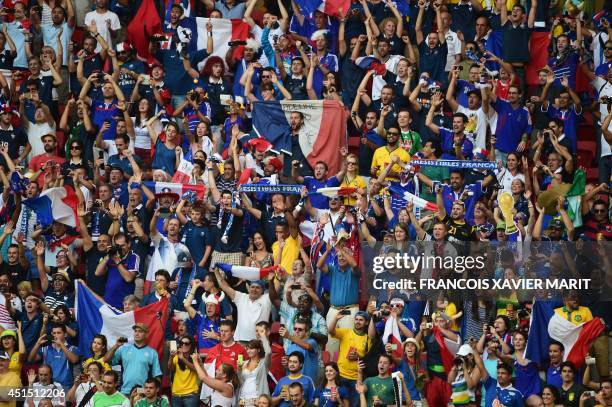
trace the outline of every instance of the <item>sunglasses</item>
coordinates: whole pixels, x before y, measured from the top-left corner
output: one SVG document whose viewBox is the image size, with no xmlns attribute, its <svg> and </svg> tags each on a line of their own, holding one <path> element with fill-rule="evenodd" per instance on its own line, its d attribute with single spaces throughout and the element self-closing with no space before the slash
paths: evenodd
<svg viewBox="0 0 612 407">
<path fill-rule="evenodd" d="M 612 47 L 606 47 L 603 49 L 608 50 L 612 50 Z"/>
<path fill-rule="evenodd" d="M 302 332 L 306 330 L 304 328 L 294 327 L 293 326 L 293 330 L 297 332 Z"/>
<path fill-rule="evenodd" d="M 399 133 L 397 132 L 387 132 L 387 135 L 399 135 Z"/>
<path fill-rule="evenodd" d="M 395 304 L 391 304 L 391 307 L 394 308 L 400 308 L 404 306 L 405 305 L 397 303 Z"/>
<path fill-rule="evenodd" d="M 596 213 L 604 213 L 607 211 L 604 209 L 593 209 L 593 212 Z"/>
<path fill-rule="evenodd" d="M 268 75 L 262 75 L 261 78 L 264 79 L 269 79 L 272 77 Z"/>
<path fill-rule="evenodd" d="M 70 149 L 73 150 L 81 150 L 80 146 L 76 145 L 75 146 L 71 146 Z"/>
<path fill-rule="evenodd" d="M 357 162 L 347 162 L 347 165 L 357 165 Z"/>
<path fill-rule="evenodd" d="M 180 344 L 183 346 L 190 346 L 191 344 L 190 342 L 186 341 L 182 341 Z"/>
</svg>

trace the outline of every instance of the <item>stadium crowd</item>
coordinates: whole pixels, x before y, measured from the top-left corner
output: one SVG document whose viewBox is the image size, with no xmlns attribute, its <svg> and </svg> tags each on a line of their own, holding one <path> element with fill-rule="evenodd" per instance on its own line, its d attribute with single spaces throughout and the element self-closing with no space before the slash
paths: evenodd
<svg viewBox="0 0 612 407">
<path fill-rule="evenodd" d="M 355 0 L 348 2 L 281 0 L 204 0 L 197 3 L 109 0 L 4 0 L 1 7 L 0 98 L 0 389 L 22 388 L 28 397 L 0 394 L 0 406 L 223 406 L 492 406 L 575 407 L 612 406 L 610 347 L 612 271 L 609 184 L 612 173 L 612 48 L 610 2 L 537 0 Z M 415 274 L 436 280 L 493 277 L 502 280 L 569 278 L 591 280 L 589 290 L 443 290 L 373 289 L 373 277 L 395 282 L 406 276 L 392 268 L 374 276 L 368 252 L 385 257 L 422 252 L 456 257 L 486 253 L 487 265 L 462 272 L 438 266 Z M 333 162 L 312 160 L 301 139 L 308 117 L 301 110 L 286 112 L 290 149 L 279 151 L 253 125 L 253 105 L 281 101 L 327 101 L 342 108 L 346 128 Z M 151 347 L 152 324 L 137 322 L 120 338 L 99 332 L 84 343 L 82 330 L 103 316 L 74 311 L 82 296 L 74 291 L 79 279 L 98 301 L 132 316 L 161 300 L 168 303 L 160 348 Z M 535 300 L 553 303 L 554 314 L 574 327 L 600 326 L 584 347 L 565 348 L 564 341 L 550 340 L 540 361 L 529 360 L 530 326 Z M 249 28 L 248 39 L 215 44 L 216 19 L 241 19 Z M 131 42 L 127 27 L 143 25 L 146 44 Z M 585 139 L 594 140 L 588 161 L 580 157 Z M 154 16 L 162 21 L 159 32 L 146 34 Z M 152 14 L 138 22 L 140 8 L 151 6 Z M 57 218 L 60 206 L 74 209 L 71 216 Z M 255 270 L 262 278 L 236 277 Z"/>
</svg>

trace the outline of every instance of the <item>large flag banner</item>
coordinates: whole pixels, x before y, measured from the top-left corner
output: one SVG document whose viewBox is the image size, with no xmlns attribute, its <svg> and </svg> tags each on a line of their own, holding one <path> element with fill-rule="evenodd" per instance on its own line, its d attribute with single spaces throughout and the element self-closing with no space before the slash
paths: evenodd
<svg viewBox="0 0 612 407">
<path fill-rule="evenodd" d="M 65 186 L 51 188 L 44 191 L 36 198 L 23 200 L 23 204 L 29 207 L 36 213 L 38 221 L 43 229 L 49 226 L 54 222 L 61 223 L 74 228 L 77 226 L 76 220 L 77 214 L 78 198 L 72 186 Z"/>
<path fill-rule="evenodd" d="M 403 349 L 397 318 L 391 315 L 387 319 L 385 323 L 384 330 L 382 338 L 384 344 L 391 344 L 392 348 L 392 355 L 397 358 L 401 358 L 403 354 Z"/>
<path fill-rule="evenodd" d="M 148 45 L 149 47 L 149 40 L 152 35 L 161 32 L 161 22 L 155 1 L 153 0 L 143 0 L 134 17 L 128 26 L 127 31 L 128 40 L 133 45 L 136 50 L 138 55 L 143 58 L 148 58 L 150 55 Z"/>
<path fill-rule="evenodd" d="M 564 359 L 573 362 L 578 369 L 584 364 L 586 355 L 590 346 L 594 341 L 604 330 L 604 325 L 598 317 L 577 326 L 566 319 L 561 315 L 555 312 L 554 303 L 546 301 L 535 301 L 533 306 L 529 332 L 529 339 L 526 350 L 526 358 L 542 365 L 548 361 L 548 345 L 554 340 L 564 344 Z"/>
<path fill-rule="evenodd" d="M 169 314 L 168 299 L 164 298 L 160 301 L 129 312 L 122 312 L 115 309 L 98 296 L 81 280 L 76 280 L 75 284 L 76 296 L 76 307 L 75 311 L 79 333 L 79 348 L 85 357 L 91 357 L 90 346 L 96 334 L 102 334 L 106 336 L 109 348 L 115 344 L 118 338 L 123 337 L 127 338 L 129 342 L 133 342 L 133 325 L 137 323 L 144 323 L 149 329 L 147 344 L 158 352 L 161 358 L 163 353 L 164 333 Z"/>
<path fill-rule="evenodd" d="M 300 9 L 305 16 L 312 16 L 316 10 L 320 11 L 330 16 L 338 17 L 342 17 L 346 15 L 350 7 L 351 0 L 296 0 L 296 4 L 300 7 Z"/>
<path fill-rule="evenodd" d="M 526 69 L 526 79 L 527 85 L 538 85 L 538 71 L 548 64 L 549 53 L 548 52 L 548 48 L 550 41 L 548 32 L 533 32 L 530 37 L 530 61 Z"/>
<path fill-rule="evenodd" d="M 187 192 L 191 191 L 195 193 L 198 199 L 202 199 L 205 195 L 206 191 L 206 187 L 204 185 L 194 184 L 187 184 L 171 182 L 166 182 L 144 181 L 143 184 L 148 188 L 155 194 L 167 192 L 175 193 L 181 197 Z"/>
<path fill-rule="evenodd" d="M 249 25 L 240 19 L 219 19 L 215 18 L 211 19 L 199 17 L 196 18 L 197 30 L 197 49 L 207 49 L 207 37 L 206 25 L 209 21 L 212 25 L 213 41 L 213 52 L 211 55 L 221 57 L 225 62 L 225 57 L 230 47 L 228 43 L 234 40 L 241 40 L 246 41 L 249 35 L 250 29 Z M 243 47 L 237 47 L 234 57 L 237 57 L 242 51 Z M 205 62 L 201 62 L 198 66 L 199 70 L 203 67 Z"/>
<path fill-rule="evenodd" d="M 305 100 L 301 101 L 283 100 L 284 101 L 257 102 L 253 103 L 253 127 L 258 134 L 268 140 L 276 151 L 287 154 L 291 153 L 291 135 L 289 121 L 292 112 L 301 112 L 304 118 L 304 124 L 299 131 L 299 145 L 309 164 L 313 167 L 318 160 L 327 163 L 331 174 L 337 173 L 341 166 L 340 148 L 347 146 L 346 133 L 346 114 L 343 106 L 338 101 L 324 100 Z"/>
</svg>

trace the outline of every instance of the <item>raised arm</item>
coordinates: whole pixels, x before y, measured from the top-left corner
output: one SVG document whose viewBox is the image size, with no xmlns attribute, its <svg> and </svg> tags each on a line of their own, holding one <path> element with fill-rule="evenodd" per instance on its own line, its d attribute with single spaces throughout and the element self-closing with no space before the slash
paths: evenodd
<svg viewBox="0 0 612 407">
<path fill-rule="evenodd" d="M 426 117 L 425 124 L 430 130 L 436 134 L 440 134 L 440 127 L 433 123 L 433 118 L 435 113 L 442 105 L 443 100 L 440 93 L 433 94 L 431 106 Z"/>
</svg>

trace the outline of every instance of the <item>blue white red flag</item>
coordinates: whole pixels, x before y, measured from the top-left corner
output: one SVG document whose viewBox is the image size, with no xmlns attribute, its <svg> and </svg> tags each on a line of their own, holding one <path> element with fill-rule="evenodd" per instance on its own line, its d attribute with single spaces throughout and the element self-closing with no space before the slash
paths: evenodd
<svg viewBox="0 0 612 407">
<path fill-rule="evenodd" d="M 206 29 L 206 25 L 209 21 L 212 25 L 212 36 L 214 47 L 213 52 L 210 56 L 218 56 L 225 62 L 225 57 L 230 47 L 228 43 L 234 40 L 241 40 L 245 41 L 249 36 L 250 28 L 247 23 L 240 19 L 221 19 L 215 18 L 211 19 L 199 17 L 196 18 L 197 32 L 197 50 L 206 49 L 208 38 Z M 234 53 L 234 57 L 238 59 L 242 57 L 243 46 L 239 46 Z M 204 65 L 203 61 L 197 66 L 200 70 Z"/>
<path fill-rule="evenodd" d="M 269 273 L 275 272 L 279 270 L 279 266 L 274 266 L 262 268 L 243 266 L 239 266 L 223 263 L 216 263 L 215 266 L 225 273 L 226 276 L 232 276 L 236 278 L 243 279 L 251 281 L 255 281 L 264 279 Z"/>
<path fill-rule="evenodd" d="M 296 3 L 304 15 L 312 16 L 316 10 L 320 11 L 330 16 L 341 17 L 346 15 L 350 7 L 351 0 L 296 0 Z"/>
<path fill-rule="evenodd" d="M 337 173 L 341 166 L 340 148 L 347 146 L 346 133 L 346 115 L 344 107 L 337 101 L 325 100 L 315 100 L 293 101 L 254 102 L 253 107 L 253 126 L 257 133 L 268 140 L 276 151 L 291 154 L 292 149 L 291 132 L 289 124 L 291 112 L 301 112 L 304 119 L 304 124 L 299 131 L 299 143 L 302 153 L 313 168 L 318 160 L 327 163 L 330 173 Z"/>
<path fill-rule="evenodd" d="M 76 280 L 75 284 L 76 296 L 76 317 L 79 330 L 79 349 L 83 352 L 82 356 L 91 357 L 90 346 L 95 334 L 102 334 L 106 336 L 109 348 L 115 344 L 118 338 L 123 337 L 127 338 L 129 342 L 133 342 L 133 326 L 137 323 L 144 323 L 149 329 L 147 344 L 158 352 L 159 356 L 163 355 L 164 333 L 168 316 L 168 298 L 163 298 L 157 302 L 129 312 L 122 312 L 115 309 L 98 296 L 81 280 Z"/>
<path fill-rule="evenodd" d="M 545 364 L 548 360 L 548 345 L 554 340 L 564 344 L 564 360 L 570 360 L 578 369 L 583 365 L 590 346 L 593 342 L 604 330 L 604 325 L 598 317 L 577 326 L 559 313 L 555 312 L 554 303 L 547 301 L 535 301 L 533 306 L 529 332 L 529 339 L 526 350 L 526 358 L 539 364 Z"/>
<path fill-rule="evenodd" d="M 62 186 L 48 189 L 42 192 L 37 198 L 23 200 L 23 204 L 29 207 L 36 213 L 38 222 L 43 229 L 49 226 L 54 222 L 61 223 L 74 228 L 77 226 L 76 220 L 77 214 L 78 198 L 72 186 Z"/>
</svg>

